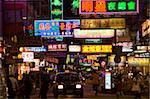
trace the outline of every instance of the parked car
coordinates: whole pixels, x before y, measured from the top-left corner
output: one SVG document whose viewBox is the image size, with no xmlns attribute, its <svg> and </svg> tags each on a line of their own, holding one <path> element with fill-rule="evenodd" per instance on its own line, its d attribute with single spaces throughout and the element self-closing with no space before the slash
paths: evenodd
<svg viewBox="0 0 150 99">
<path fill-rule="evenodd" d="M 56 98 L 60 95 L 77 95 L 81 97 L 83 97 L 83 87 L 82 80 L 79 74 L 75 72 L 61 72 L 57 74 L 56 74 L 54 82 L 55 82 L 54 86 L 53 87 L 53 93 L 55 98 Z"/>
</svg>

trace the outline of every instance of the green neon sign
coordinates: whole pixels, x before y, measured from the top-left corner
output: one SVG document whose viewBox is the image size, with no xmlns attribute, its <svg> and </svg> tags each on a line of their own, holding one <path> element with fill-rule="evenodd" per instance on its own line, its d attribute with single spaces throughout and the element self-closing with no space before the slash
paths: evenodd
<svg viewBox="0 0 150 99">
<path fill-rule="evenodd" d="M 102 39 L 85 39 L 85 43 L 103 43 Z"/>
<path fill-rule="evenodd" d="M 79 0 L 73 0 L 72 6 L 74 9 L 78 9 L 79 7 Z"/>
<path fill-rule="evenodd" d="M 57 36 L 59 37 L 55 37 L 56 41 L 63 41 L 63 37 Z"/>
<path fill-rule="evenodd" d="M 117 9 L 116 8 L 117 3 L 115 2 L 109 2 L 108 5 L 108 10 L 112 11 Z"/>
<path fill-rule="evenodd" d="M 126 2 L 125 2 L 121 1 L 123 2 L 118 2 L 118 10 L 126 10 Z"/>
</svg>

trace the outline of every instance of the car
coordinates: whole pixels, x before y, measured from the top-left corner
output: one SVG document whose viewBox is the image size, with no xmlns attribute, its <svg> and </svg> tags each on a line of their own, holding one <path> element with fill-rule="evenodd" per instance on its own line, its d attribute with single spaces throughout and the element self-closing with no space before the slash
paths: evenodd
<svg viewBox="0 0 150 99">
<path fill-rule="evenodd" d="M 56 98 L 60 95 L 76 95 L 82 97 L 83 97 L 83 85 L 82 80 L 79 74 L 75 72 L 61 72 L 57 74 L 56 74 L 54 82 L 55 82 L 54 86 L 53 87 L 53 93 L 55 98 Z"/>
</svg>

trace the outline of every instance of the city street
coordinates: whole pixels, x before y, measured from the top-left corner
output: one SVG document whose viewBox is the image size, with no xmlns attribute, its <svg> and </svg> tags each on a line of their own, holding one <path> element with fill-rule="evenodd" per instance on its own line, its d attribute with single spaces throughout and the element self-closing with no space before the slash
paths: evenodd
<svg viewBox="0 0 150 99">
<path fill-rule="evenodd" d="M 88 99 L 92 98 L 97 99 L 117 99 L 116 94 L 115 96 L 115 94 L 102 94 L 100 93 L 96 96 L 92 90 L 90 85 L 85 85 L 84 88 L 84 95 L 83 99 Z M 63 96 L 62 95 L 57 98 L 59 99 L 63 99 L 67 98 L 69 99 L 73 99 L 80 98 L 73 95 L 69 95 Z M 123 96 L 120 96 L 118 99 L 135 99 L 136 98 L 132 95 L 127 95 Z M 39 95 L 39 91 L 38 88 L 35 94 L 30 97 L 33 99 L 40 99 Z M 51 89 L 50 89 L 47 95 L 47 98 L 50 99 L 55 99 L 53 96 L 52 91 L 51 93 Z M 147 97 L 141 96 L 143 97 L 140 99 L 150 99 Z"/>
</svg>

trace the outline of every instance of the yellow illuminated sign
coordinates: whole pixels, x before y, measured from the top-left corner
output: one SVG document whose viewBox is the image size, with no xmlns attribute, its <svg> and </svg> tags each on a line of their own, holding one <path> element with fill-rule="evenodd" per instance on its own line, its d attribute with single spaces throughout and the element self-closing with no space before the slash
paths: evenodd
<svg viewBox="0 0 150 99">
<path fill-rule="evenodd" d="M 112 51 L 112 45 L 82 45 L 82 53 L 111 53 Z"/>
<path fill-rule="evenodd" d="M 124 18 L 113 18 L 109 19 L 81 19 L 81 28 L 111 28 L 115 29 L 120 28 L 125 28 L 125 23 L 126 23 Z"/>
<path fill-rule="evenodd" d="M 128 57 L 128 62 L 129 66 L 149 66 L 150 62 L 149 63 L 149 58 L 138 58 L 132 57 Z"/>
</svg>

